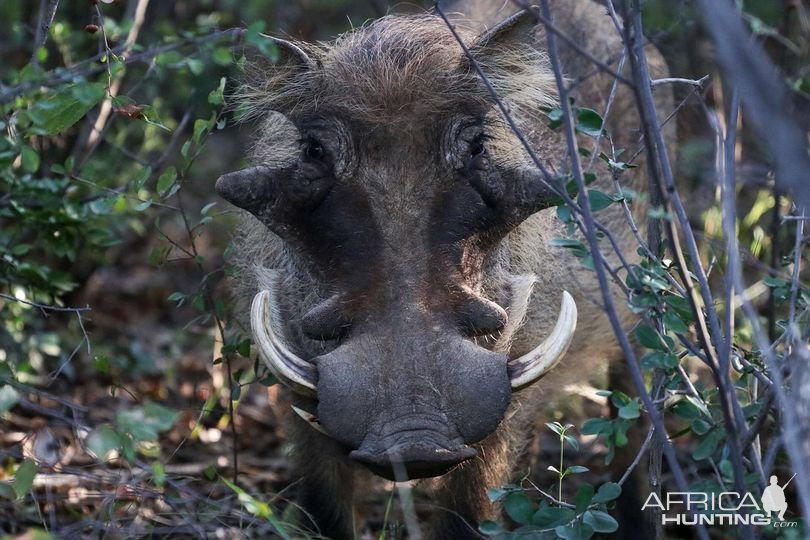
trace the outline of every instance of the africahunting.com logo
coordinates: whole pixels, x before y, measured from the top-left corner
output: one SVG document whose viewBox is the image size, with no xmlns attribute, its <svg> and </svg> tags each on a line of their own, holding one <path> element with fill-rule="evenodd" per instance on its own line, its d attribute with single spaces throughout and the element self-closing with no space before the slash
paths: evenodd
<svg viewBox="0 0 810 540">
<path fill-rule="evenodd" d="M 793 479 L 795 475 L 784 484 L 780 485 L 777 476 L 770 476 L 770 484 L 763 492 L 762 497 L 758 498 L 750 492 L 741 493 L 728 491 L 720 492 L 667 492 L 663 502 L 656 493 L 651 493 L 644 504 L 642 510 L 657 508 L 661 511 L 662 525 L 756 525 L 780 527 L 797 527 L 797 521 L 785 521 L 784 517 L 788 506 L 784 491 L 787 486 Z"/>
</svg>

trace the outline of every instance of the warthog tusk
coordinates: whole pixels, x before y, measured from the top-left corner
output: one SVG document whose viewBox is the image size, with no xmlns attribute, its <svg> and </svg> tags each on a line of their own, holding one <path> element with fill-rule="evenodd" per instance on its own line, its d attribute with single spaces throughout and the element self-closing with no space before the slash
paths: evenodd
<svg viewBox="0 0 810 540">
<path fill-rule="evenodd" d="M 562 302 L 557 322 L 550 335 L 538 346 L 527 354 L 509 362 L 508 371 L 513 391 L 522 389 L 532 384 L 541 378 L 557 365 L 564 355 L 572 340 L 576 328 L 577 312 L 575 301 L 567 291 L 563 291 Z"/>
<path fill-rule="evenodd" d="M 317 378 L 316 368 L 290 351 L 273 331 L 273 322 L 272 313 L 277 308 L 276 293 L 272 288 L 268 290 L 262 290 L 254 297 L 251 309 L 251 324 L 254 341 L 258 349 L 260 357 L 274 375 L 283 383 L 298 393 L 309 396 L 317 396 L 316 384 Z"/>
<path fill-rule="evenodd" d="M 316 415 L 313 414 L 291 404 L 291 409 L 309 425 L 316 430 L 323 434 L 328 435 L 327 433 L 320 423 Z"/>
</svg>

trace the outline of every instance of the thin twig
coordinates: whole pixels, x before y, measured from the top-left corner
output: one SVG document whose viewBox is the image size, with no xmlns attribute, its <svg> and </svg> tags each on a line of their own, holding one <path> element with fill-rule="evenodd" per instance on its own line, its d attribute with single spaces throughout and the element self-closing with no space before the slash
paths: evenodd
<svg viewBox="0 0 810 540">
<path fill-rule="evenodd" d="M 47 41 L 48 35 L 58 7 L 59 0 L 49 0 L 47 10 L 45 7 L 46 0 L 40 0 L 40 10 L 33 50 L 30 58 L 30 62 L 38 71 L 40 68 L 38 53 L 39 49 L 43 47 Z"/>
<path fill-rule="evenodd" d="M 633 461 L 629 466 L 617 483 L 620 485 L 624 484 L 630 476 L 635 468 L 636 468 L 647 451 L 653 439 L 654 433 L 654 429 L 649 429 L 646 438 Z"/>
<path fill-rule="evenodd" d="M 710 79 L 710 75 L 708 74 L 698 80 L 681 78 L 672 78 L 674 77 L 655 79 L 650 81 L 651 86 L 655 87 L 656 86 L 668 84 L 684 84 L 692 86 L 698 89 L 703 89 L 705 84 Z"/>
<path fill-rule="evenodd" d="M 90 311 L 91 307 L 88 305 L 82 308 L 80 307 L 65 307 L 43 304 L 38 303 L 18 298 L 14 296 L 3 293 L 0 293 L 0 297 L 16 302 L 28 305 L 39 309 L 45 311 L 72 312 L 77 312 Z"/>
</svg>

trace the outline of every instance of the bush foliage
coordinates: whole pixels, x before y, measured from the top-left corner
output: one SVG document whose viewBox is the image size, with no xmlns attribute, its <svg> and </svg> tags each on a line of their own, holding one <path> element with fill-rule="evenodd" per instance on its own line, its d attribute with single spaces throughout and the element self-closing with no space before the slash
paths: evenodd
<svg viewBox="0 0 810 540">
<path fill-rule="evenodd" d="M 230 322 L 223 280 L 227 278 L 228 233 L 234 222 L 231 211 L 212 194 L 217 175 L 241 166 L 251 126 L 239 126 L 240 112 L 229 99 L 251 53 L 275 60 L 276 50 L 262 33 L 294 32 L 307 39 L 327 38 L 380 13 L 380 2 L 250 1 L 149 2 L 145 0 L 77 2 L 11 0 L 0 5 L 0 132 L 0 420 L 9 427 L 0 474 L 0 532 L 12 534 L 44 527 L 36 477 L 60 471 L 79 476 L 79 467 L 60 458 L 47 428 L 68 427 L 75 447 L 99 470 L 124 468 L 131 472 L 127 486 L 141 497 L 154 496 L 184 516 L 172 525 L 195 534 L 216 529 L 218 521 L 264 534 L 288 536 L 296 529 L 275 512 L 287 502 L 247 490 L 237 478 L 238 448 L 234 414 L 255 383 L 274 384 L 252 353 L 247 330 Z M 705 121 L 682 129 L 680 189 L 689 203 L 689 223 L 679 222 L 671 204 L 653 205 L 648 219 L 694 231 L 697 252 L 677 259 L 669 246 L 638 245 L 641 262 L 614 273 L 639 321 L 632 333 L 652 410 L 641 397 L 605 387 L 597 392 L 604 406 L 597 414 L 583 414 L 578 426 L 557 422 L 548 423 L 556 453 L 540 487 L 527 475 L 506 486 L 488 486 L 491 501 L 501 503 L 509 519 L 480 523 L 480 533 L 495 537 L 587 538 L 617 530 L 615 502 L 625 480 L 608 482 L 568 458 L 585 456 L 584 445 L 610 462 L 628 446 L 628 430 L 646 427 L 651 414 L 660 414 L 692 489 L 717 493 L 735 486 L 759 493 L 773 470 L 786 479 L 791 466 L 784 438 L 784 410 L 774 385 L 797 391 L 793 353 L 807 342 L 810 292 L 803 280 L 806 232 L 789 197 L 774 185 L 772 167 L 760 138 L 744 123 L 730 129 L 739 136 L 732 216 L 724 206 L 711 169 L 714 133 Z M 688 42 L 708 40 L 691 5 L 650 0 L 643 11 L 647 32 L 666 54 L 675 72 L 695 80 L 677 90 L 685 112 L 726 118 L 731 92 L 710 59 L 683 54 Z M 791 9 L 772 2 L 744 2 L 747 27 L 781 68 L 785 83 L 800 100 L 810 91 L 809 33 Z M 177 448 L 214 424 L 222 431 L 234 430 L 228 463 L 198 470 L 191 480 L 166 470 Z M 163 534 L 159 520 L 141 523 L 136 512 L 121 508 L 109 479 L 98 473 L 115 502 L 96 514 L 60 509 L 57 530 L 102 531 L 99 521 L 119 510 L 122 534 Z M 609 193 L 588 189 L 586 198 L 597 220 L 602 209 L 648 196 L 621 188 L 621 174 L 634 164 L 616 148 L 613 155 L 580 153 L 583 164 L 602 158 L 615 174 L 616 190 Z M 178 365 L 188 357 L 224 380 L 192 405 L 179 399 Z M 196 503 L 189 488 L 199 480 L 221 487 L 235 504 L 223 510 L 207 499 L 204 515 L 183 513 Z M 113 409 L 94 416 L 77 387 L 96 379 L 113 400 Z M 603 138 L 601 111 L 576 108 L 573 121 L 580 135 Z M 572 236 L 553 240 L 556 246 L 572 250 L 591 271 L 600 262 L 587 243 Z M 587 228 L 583 218 L 560 198 L 556 214 L 573 232 Z M 730 244 L 740 251 L 746 299 L 735 284 Z M 690 301 L 690 280 L 703 284 L 701 308 Z M 551 125 L 562 130 L 566 120 L 562 109 L 546 111 Z M 661 483 L 674 487 L 671 466 L 657 472 Z M 135 388 L 142 379 L 156 380 L 156 389 Z M 570 195 L 577 195 L 576 178 L 570 177 Z M 183 441 L 171 435 L 183 423 Z M 779 534 L 801 536 L 800 527 Z M 21 419 L 43 417 L 46 425 Z"/>
</svg>

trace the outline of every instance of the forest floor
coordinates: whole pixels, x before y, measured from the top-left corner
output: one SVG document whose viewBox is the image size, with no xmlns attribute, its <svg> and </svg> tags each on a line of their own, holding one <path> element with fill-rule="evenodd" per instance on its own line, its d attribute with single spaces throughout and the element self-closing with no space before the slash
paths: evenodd
<svg viewBox="0 0 810 540">
<path fill-rule="evenodd" d="M 279 388 L 246 383 L 231 414 L 226 364 L 214 364 L 217 342 L 214 322 L 195 319 L 195 311 L 187 306 L 179 309 L 166 298 L 174 291 L 192 291 L 202 275 L 192 262 L 181 260 L 154 267 L 146 262 L 157 241 L 133 236 L 112 251 L 108 263 L 89 271 L 84 285 L 70 303 L 93 306 L 84 321 L 93 354 L 78 353 L 70 362 L 55 363 L 49 375 L 29 378 L 18 402 L 4 417 L 0 431 L 0 452 L 5 456 L 0 481 L 13 478 L 12 464 L 26 457 L 37 464 L 37 473 L 28 493 L 15 499 L 0 497 L 0 533 L 20 538 L 40 538 L 36 535 L 47 531 L 55 538 L 213 537 L 218 538 L 268 537 L 281 527 L 292 538 L 304 536 L 292 525 L 288 511 L 294 507 L 298 479 L 291 469 L 284 420 L 289 409 Z M 590 472 L 564 481 L 563 499 L 572 500 L 580 479 L 598 485 L 611 479 L 611 471 L 604 465 L 607 449 L 599 438 L 578 435 L 578 427 L 585 418 L 610 415 L 607 399 L 596 394 L 596 388 L 585 385 L 571 390 L 569 398 L 546 411 L 547 420 L 575 424 L 580 449 L 565 449 L 565 463 L 586 466 Z M 125 418 L 137 425 L 155 420 L 137 417 L 149 402 L 165 406 L 168 420 L 154 444 L 142 444 L 132 460 L 112 451 L 100 459 L 87 444 L 93 435 Z M 398 490 L 392 482 L 378 481 L 375 489 L 358 494 L 364 521 L 358 524 L 358 538 L 407 537 Z M 557 477 L 547 466 L 559 463 L 559 439 L 541 424 L 529 445 L 525 471 L 515 478 L 527 488 L 558 494 Z M 227 233 L 198 238 L 201 257 L 220 266 Z M 427 523 L 433 507 L 424 484 L 415 483 L 412 491 L 420 523 Z M 55 328 L 73 323 L 67 315 L 52 315 L 47 323 Z M 230 365 L 232 372 L 252 373 L 253 365 Z M 227 297 L 226 282 L 216 284 L 215 295 Z M 182 234 L 167 225 L 166 234 Z"/>
</svg>

